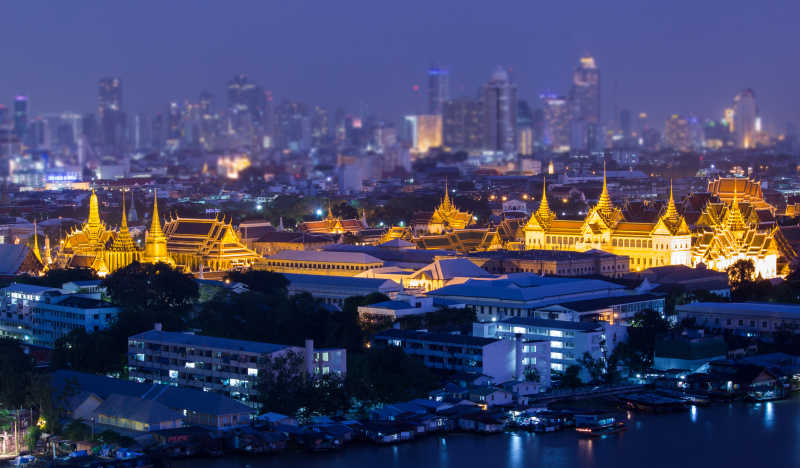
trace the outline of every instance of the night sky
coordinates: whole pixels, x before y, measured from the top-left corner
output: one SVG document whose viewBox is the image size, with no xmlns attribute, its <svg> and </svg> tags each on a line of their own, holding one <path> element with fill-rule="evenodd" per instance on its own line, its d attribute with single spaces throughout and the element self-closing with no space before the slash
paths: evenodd
<svg viewBox="0 0 800 468">
<path fill-rule="evenodd" d="M 583 52 L 592 52 L 603 74 L 603 116 L 610 119 L 613 108 L 648 112 L 659 125 L 669 113 L 694 113 L 702 117 L 719 117 L 736 92 L 749 86 L 755 90 L 765 125 L 772 130 L 784 130 L 787 121 L 800 122 L 800 53 L 798 49 L 799 1 L 636 0 L 528 1 L 475 0 L 211 1 L 159 1 L 119 2 L 3 2 L 0 8 L 0 102 L 9 106 L 15 94 L 28 94 L 32 113 L 95 110 L 97 78 L 114 74 L 123 78 L 125 111 L 152 113 L 164 110 L 169 99 L 195 99 L 204 88 L 217 95 L 217 106 L 225 105 L 223 87 L 234 73 L 245 72 L 280 99 L 289 98 L 355 112 L 366 105 L 370 112 L 387 119 L 424 109 L 425 69 L 435 61 L 451 68 L 451 95 L 473 95 L 497 65 L 510 66 L 521 96 L 538 106 L 537 96 L 544 91 L 567 93 L 572 70 Z M 413 96 L 412 85 L 421 85 L 421 96 Z"/>
</svg>

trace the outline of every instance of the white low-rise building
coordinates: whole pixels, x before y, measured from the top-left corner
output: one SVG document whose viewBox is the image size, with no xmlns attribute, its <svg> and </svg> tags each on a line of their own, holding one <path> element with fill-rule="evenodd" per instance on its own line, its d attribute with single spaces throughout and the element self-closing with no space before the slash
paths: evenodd
<svg viewBox="0 0 800 468">
<path fill-rule="evenodd" d="M 800 305 L 749 302 L 743 303 L 708 302 L 697 302 L 676 307 L 678 320 L 693 319 L 697 325 L 713 330 L 729 330 L 740 334 L 753 336 L 761 334 L 787 330 L 800 334 Z"/>
</svg>

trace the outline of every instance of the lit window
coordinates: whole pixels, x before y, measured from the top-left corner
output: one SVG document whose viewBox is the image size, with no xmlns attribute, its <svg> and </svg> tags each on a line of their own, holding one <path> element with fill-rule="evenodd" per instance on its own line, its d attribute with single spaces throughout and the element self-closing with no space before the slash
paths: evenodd
<svg viewBox="0 0 800 468">
<path fill-rule="evenodd" d="M 186 362 L 185 365 L 186 368 L 195 368 L 195 363 L 193 362 Z"/>
<path fill-rule="evenodd" d="M 179 375 L 179 372 L 176 370 L 169 370 L 169 378 L 173 379 L 177 379 Z"/>
<path fill-rule="evenodd" d="M 258 376 L 258 369 L 254 368 L 248 368 L 248 376 Z"/>
<path fill-rule="evenodd" d="M 550 336 L 553 337 L 563 337 L 563 332 L 559 330 L 550 330 Z"/>
</svg>

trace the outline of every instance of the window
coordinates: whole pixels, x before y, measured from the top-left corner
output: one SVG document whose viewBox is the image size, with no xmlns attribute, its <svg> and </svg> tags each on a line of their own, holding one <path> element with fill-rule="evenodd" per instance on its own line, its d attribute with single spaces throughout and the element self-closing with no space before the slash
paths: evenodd
<svg viewBox="0 0 800 468">
<path fill-rule="evenodd" d="M 247 373 L 248 376 L 258 376 L 258 369 L 256 368 L 248 368 Z"/>
<path fill-rule="evenodd" d="M 179 372 L 176 370 L 169 370 L 168 374 L 170 379 L 178 379 L 179 375 Z"/>
</svg>

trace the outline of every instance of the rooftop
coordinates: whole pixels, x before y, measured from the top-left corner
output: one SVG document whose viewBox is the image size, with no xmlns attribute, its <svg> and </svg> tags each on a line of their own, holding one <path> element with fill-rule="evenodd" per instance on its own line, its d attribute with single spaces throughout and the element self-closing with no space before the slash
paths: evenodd
<svg viewBox="0 0 800 468">
<path fill-rule="evenodd" d="M 345 263 L 358 264 L 383 264 L 381 260 L 365 253 L 355 252 L 314 251 L 306 251 L 284 250 L 268 258 L 270 260 L 287 260 L 309 262 Z"/>
<path fill-rule="evenodd" d="M 504 324 L 527 326 L 546 328 L 581 331 L 593 331 L 600 328 L 601 324 L 593 322 L 579 322 L 522 317 L 514 317 L 498 322 Z"/>
<path fill-rule="evenodd" d="M 390 288 L 400 290 L 400 285 L 391 280 L 378 278 L 350 277 L 341 276 L 319 275 L 304 274 L 282 273 L 289 281 L 291 286 L 311 285 L 312 286 L 325 286 L 349 288 L 358 288 L 378 290 L 382 288 Z"/>
<path fill-rule="evenodd" d="M 651 294 L 642 294 L 638 295 L 633 295 L 608 297 L 561 303 L 560 305 L 568 309 L 578 312 L 588 312 L 607 308 L 616 305 L 656 300 L 664 300 L 663 296 Z"/>
<path fill-rule="evenodd" d="M 415 340 L 431 342 L 472 346 L 485 346 L 498 341 L 497 339 L 455 334 L 426 332 L 413 330 L 390 329 L 376 334 L 374 338 Z"/>
<path fill-rule="evenodd" d="M 676 307 L 678 312 L 714 313 L 736 315 L 741 315 L 758 316 L 764 318 L 793 319 L 800 319 L 800 305 L 796 305 L 750 302 L 737 303 L 715 302 L 700 302 L 684 305 L 680 305 Z"/>
<path fill-rule="evenodd" d="M 242 351 L 247 352 L 263 354 L 270 354 L 288 347 L 287 345 L 283 345 L 250 341 L 230 339 L 176 332 L 170 332 L 155 330 L 150 330 L 129 337 L 136 340 L 164 342 L 174 344 L 179 344 L 201 348 L 210 348 L 224 350 Z"/>
<path fill-rule="evenodd" d="M 541 277 L 537 275 L 526 273 L 519 273 L 491 280 L 471 279 L 461 284 L 446 286 L 427 293 L 433 296 L 464 297 L 497 300 L 505 300 L 523 302 L 540 302 L 568 295 L 595 292 L 599 294 L 604 293 L 610 294 L 624 290 L 624 286 L 602 280 L 555 277 Z"/>
</svg>

